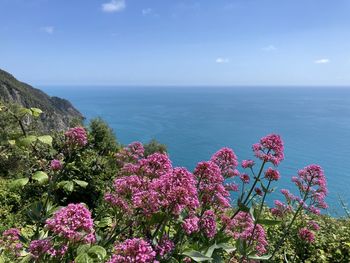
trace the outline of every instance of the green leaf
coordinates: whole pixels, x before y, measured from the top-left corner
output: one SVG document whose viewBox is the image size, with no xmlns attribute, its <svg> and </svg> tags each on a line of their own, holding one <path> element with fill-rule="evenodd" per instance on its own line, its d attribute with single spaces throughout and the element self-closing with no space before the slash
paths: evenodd
<svg viewBox="0 0 350 263">
<path fill-rule="evenodd" d="M 35 117 L 39 117 L 42 112 L 42 110 L 38 108 L 30 108 L 31 111 L 33 116 Z"/>
<path fill-rule="evenodd" d="M 259 224 L 269 226 L 277 225 L 281 223 L 283 221 L 278 220 L 264 219 L 260 219 L 256 222 Z"/>
<path fill-rule="evenodd" d="M 89 251 L 90 245 L 88 244 L 84 244 L 80 245 L 77 249 L 77 255 L 85 253 L 87 253 L 88 249 Z"/>
<path fill-rule="evenodd" d="M 20 263 L 23 263 L 32 262 L 33 256 L 30 254 L 29 254 L 25 256 L 21 259 Z"/>
<path fill-rule="evenodd" d="M 43 135 L 45 136 L 41 136 L 37 137 L 38 140 L 43 143 L 48 145 L 52 146 L 52 144 L 53 138 L 49 135 Z"/>
<path fill-rule="evenodd" d="M 63 189 L 68 192 L 72 192 L 74 189 L 74 185 L 73 181 L 62 181 L 57 184 L 58 187 Z"/>
<path fill-rule="evenodd" d="M 81 253 L 83 254 L 79 254 L 74 260 L 75 263 L 92 263 L 95 261 L 86 253 Z"/>
<path fill-rule="evenodd" d="M 230 245 L 226 243 L 222 243 L 215 245 L 219 248 L 222 248 L 225 252 L 230 253 L 234 252 L 236 249 L 235 247 Z"/>
<path fill-rule="evenodd" d="M 20 178 L 22 179 L 17 179 L 11 182 L 10 184 L 10 188 L 19 188 L 24 186 L 29 182 L 29 178 Z"/>
<path fill-rule="evenodd" d="M 271 255 L 258 256 L 256 255 L 248 255 L 248 258 L 254 260 L 259 260 L 263 261 L 268 260 L 271 258 Z"/>
<path fill-rule="evenodd" d="M 16 144 L 19 146 L 28 147 L 37 140 L 37 137 L 33 135 L 29 135 L 29 136 L 24 137 L 17 140 L 16 139 Z"/>
<path fill-rule="evenodd" d="M 21 116 L 24 116 L 28 114 L 31 115 L 33 114 L 31 110 L 27 108 L 20 108 L 19 113 Z"/>
<path fill-rule="evenodd" d="M 101 219 L 97 224 L 97 226 L 103 228 L 103 227 L 112 226 L 113 223 L 111 218 L 109 217 L 105 217 Z"/>
<path fill-rule="evenodd" d="M 100 260 L 102 260 L 106 257 L 107 253 L 106 251 L 103 247 L 96 245 L 94 246 L 93 246 L 89 249 L 87 253 L 91 256 L 98 256 L 96 257 Z"/>
<path fill-rule="evenodd" d="M 191 251 L 187 251 L 182 254 L 186 256 L 187 256 L 194 260 L 194 261 L 199 262 L 212 261 L 212 258 L 210 257 L 208 257 L 197 251 L 193 250 Z"/>
<path fill-rule="evenodd" d="M 80 180 L 74 180 L 76 179 L 72 180 L 78 185 L 83 188 L 86 188 L 88 184 L 87 182 Z"/>
<path fill-rule="evenodd" d="M 15 145 L 16 143 L 16 141 L 14 140 L 10 140 L 7 142 L 11 145 Z"/>
<path fill-rule="evenodd" d="M 39 171 L 37 171 L 32 177 L 32 179 L 37 181 L 41 184 L 43 184 L 47 182 L 48 182 L 49 177 L 48 176 L 45 172 Z"/>
</svg>

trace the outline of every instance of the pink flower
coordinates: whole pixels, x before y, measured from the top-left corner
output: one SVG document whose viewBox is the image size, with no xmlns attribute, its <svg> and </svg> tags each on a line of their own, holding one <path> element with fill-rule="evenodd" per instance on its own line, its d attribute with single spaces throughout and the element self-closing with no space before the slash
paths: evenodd
<svg viewBox="0 0 350 263">
<path fill-rule="evenodd" d="M 306 207 L 310 212 L 317 214 L 319 213 L 319 208 L 324 209 L 328 207 L 325 201 L 325 198 L 328 192 L 326 184 L 326 179 L 324 173 L 322 169 L 319 165 L 312 164 L 298 171 L 298 177 L 293 177 L 292 180 L 297 186 L 301 193 L 309 192 L 310 196 L 310 200 L 313 205 L 308 208 Z"/>
<path fill-rule="evenodd" d="M 82 127 L 74 127 L 76 128 L 72 128 L 65 132 L 65 134 L 66 140 L 68 145 L 76 145 L 82 147 L 86 145 L 88 141 L 87 140 L 87 135 L 86 130 Z"/>
<path fill-rule="evenodd" d="M 93 243 L 95 242 L 95 238 L 93 226 L 93 222 L 90 211 L 82 204 L 70 204 L 67 206 L 62 208 L 55 213 L 53 217 L 47 220 L 45 226 L 55 234 L 64 238 L 72 242 Z"/>
<path fill-rule="evenodd" d="M 163 236 L 156 248 L 156 253 L 162 257 L 166 255 L 171 252 L 174 248 L 175 246 L 174 242 L 170 240 L 167 236 Z"/>
<path fill-rule="evenodd" d="M 203 216 L 200 221 L 200 227 L 201 229 L 208 238 L 213 238 L 215 235 L 217 231 L 216 226 L 216 218 L 215 214 L 212 210 L 208 210 L 204 212 Z"/>
<path fill-rule="evenodd" d="M 311 227 L 309 228 L 315 231 L 318 231 L 320 228 L 321 227 L 317 224 L 318 223 L 312 220 L 308 222 L 308 226 Z"/>
<path fill-rule="evenodd" d="M 275 207 L 273 208 L 271 208 L 271 212 L 274 216 L 279 217 L 283 217 L 287 214 L 291 212 L 292 212 L 293 208 L 289 205 L 287 205 L 278 200 L 276 200 L 274 201 Z"/>
<path fill-rule="evenodd" d="M 257 186 L 254 190 L 257 195 L 259 196 L 263 196 L 263 194 L 262 190 L 258 187 Z"/>
<path fill-rule="evenodd" d="M 250 178 L 248 174 L 242 174 L 240 175 L 240 179 L 241 179 L 243 183 L 248 184 L 250 182 Z"/>
<path fill-rule="evenodd" d="M 55 159 L 51 161 L 50 166 L 51 170 L 56 171 L 61 170 L 62 168 L 62 164 L 60 160 Z"/>
<path fill-rule="evenodd" d="M 189 235 L 191 234 L 199 231 L 199 218 L 195 216 L 193 216 L 184 220 L 182 226 L 185 232 Z"/>
<path fill-rule="evenodd" d="M 4 250 L 13 255 L 17 257 L 21 256 L 20 255 L 20 251 L 21 251 L 23 246 L 21 242 L 20 241 L 20 233 L 19 229 L 15 228 L 10 228 L 12 229 L 5 230 L 2 235 L 2 237 L 0 240 L 0 247 L 3 247 Z"/>
<path fill-rule="evenodd" d="M 128 239 L 121 243 L 115 245 L 113 255 L 107 263 L 155 263 L 156 252 L 153 249 L 149 243 L 142 239 L 138 238 Z"/>
<path fill-rule="evenodd" d="M 29 246 L 29 251 L 35 259 L 37 259 L 45 254 L 51 249 L 52 249 L 52 242 L 48 239 L 43 239 L 39 240 L 32 240 Z"/>
<path fill-rule="evenodd" d="M 310 229 L 305 228 L 301 228 L 298 233 L 300 238 L 306 242 L 311 243 L 312 243 L 316 240 L 315 239 L 314 233 L 309 230 Z"/>
<path fill-rule="evenodd" d="M 255 164 L 253 160 L 243 160 L 241 164 L 242 168 L 246 169 L 247 168 L 252 168 L 254 165 Z"/>
<path fill-rule="evenodd" d="M 224 178 L 221 174 L 220 168 L 212 161 L 206 162 L 200 162 L 195 169 L 194 174 L 197 179 L 198 183 L 198 189 L 201 194 L 201 203 L 205 205 L 223 207 L 221 208 L 226 208 L 230 206 L 229 193 L 226 189 L 223 184 L 224 182 Z"/>
<path fill-rule="evenodd" d="M 229 183 L 224 185 L 227 191 L 229 191 L 238 192 L 239 190 L 239 186 L 237 184 L 233 183 Z"/>
<path fill-rule="evenodd" d="M 260 142 L 253 145 L 252 147 L 256 157 L 266 162 L 270 162 L 274 164 L 276 167 L 284 158 L 284 147 L 283 142 L 280 136 L 275 134 L 270 134 L 260 139 Z"/>
<path fill-rule="evenodd" d="M 276 170 L 269 167 L 266 171 L 265 174 L 265 178 L 272 181 L 278 181 L 280 179 L 280 175 L 279 171 Z"/>
<path fill-rule="evenodd" d="M 257 224 L 254 231 L 254 235 L 253 236 L 254 222 L 250 214 L 245 212 L 239 212 L 236 217 L 230 220 L 230 222 L 226 222 L 226 230 L 227 234 L 231 235 L 235 239 L 241 239 L 247 241 L 251 239 L 254 247 L 258 255 L 261 255 L 267 252 L 266 248 L 268 244 L 266 238 L 266 234 L 263 228 L 260 224 Z"/>
<path fill-rule="evenodd" d="M 141 142 L 134 142 L 125 147 L 116 154 L 116 158 L 117 162 L 120 166 L 122 166 L 126 163 L 133 163 L 144 157 L 144 148 Z"/>
<path fill-rule="evenodd" d="M 235 170 L 238 165 L 237 157 L 232 149 L 225 147 L 218 151 L 211 157 L 210 161 L 214 162 L 220 169 L 222 174 L 225 178 L 231 177 L 237 175 L 237 171 L 235 171 Z"/>
</svg>

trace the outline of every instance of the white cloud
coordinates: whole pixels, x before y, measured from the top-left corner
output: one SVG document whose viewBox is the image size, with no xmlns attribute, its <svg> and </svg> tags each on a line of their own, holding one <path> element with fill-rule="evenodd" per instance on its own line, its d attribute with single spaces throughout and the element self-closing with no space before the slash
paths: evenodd
<svg viewBox="0 0 350 263">
<path fill-rule="evenodd" d="M 41 27 L 41 31 L 42 31 L 48 34 L 53 34 L 54 32 L 54 27 L 52 26 L 44 26 L 46 27 Z"/>
<path fill-rule="evenodd" d="M 274 51 L 278 49 L 273 45 L 269 45 L 267 46 L 262 48 L 262 50 L 267 51 Z"/>
<path fill-rule="evenodd" d="M 153 13 L 153 10 L 150 8 L 146 8 L 142 10 L 142 14 L 146 16 L 147 15 L 149 15 Z"/>
<path fill-rule="evenodd" d="M 125 0 L 110 0 L 112 1 L 102 4 L 102 10 L 105 12 L 111 13 L 114 12 L 118 12 L 123 10 L 127 7 L 126 6 Z"/>
<path fill-rule="evenodd" d="M 218 57 L 215 61 L 217 63 L 221 64 L 225 63 L 229 63 L 230 62 L 229 58 Z"/>
<path fill-rule="evenodd" d="M 314 63 L 317 64 L 325 64 L 330 63 L 330 60 L 326 58 L 322 58 L 322 59 L 315 60 Z"/>
</svg>

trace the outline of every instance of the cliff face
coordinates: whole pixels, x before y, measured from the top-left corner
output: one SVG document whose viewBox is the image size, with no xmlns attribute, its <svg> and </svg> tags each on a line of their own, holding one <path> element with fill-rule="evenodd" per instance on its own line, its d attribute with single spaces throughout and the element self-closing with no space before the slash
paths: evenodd
<svg viewBox="0 0 350 263">
<path fill-rule="evenodd" d="M 9 103 L 15 103 L 27 108 L 34 107 L 39 108 L 44 112 L 41 116 L 43 128 L 45 131 L 56 130 L 64 130 L 68 128 L 72 120 L 77 120 L 82 121 L 84 118 L 82 114 L 68 101 L 64 99 L 56 97 L 51 97 L 42 91 L 19 81 L 10 74 L 0 69 L 0 100 Z"/>
</svg>

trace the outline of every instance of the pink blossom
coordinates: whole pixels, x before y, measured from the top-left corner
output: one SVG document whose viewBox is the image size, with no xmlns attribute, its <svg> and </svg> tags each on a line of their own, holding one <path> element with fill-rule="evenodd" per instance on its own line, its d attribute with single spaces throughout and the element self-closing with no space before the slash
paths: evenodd
<svg viewBox="0 0 350 263">
<path fill-rule="evenodd" d="M 74 145 L 82 147 L 86 145 L 88 141 L 87 140 L 87 135 L 86 130 L 82 127 L 74 127 L 76 128 L 72 128 L 65 132 L 65 136 L 66 138 L 67 144 L 72 145 Z"/>
<path fill-rule="evenodd" d="M 32 240 L 29 246 L 29 251 L 35 259 L 37 259 L 42 256 L 46 254 L 51 248 L 52 250 L 52 244 L 51 240 L 47 239 L 43 239 L 39 240 Z"/>
<path fill-rule="evenodd" d="M 229 183 L 224 185 L 226 190 L 229 191 L 238 192 L 239 190 L 239 186 L 237 184 L 233 183 Z"/>
<path fill-rule="evenodd" d="M 247 168 L 252 168 L 254 165 L 255 164 L 253 160 L 243 160 L 241 163 L 242 168 L 246 169 Z"/>
<path fill-rule="evenodd" d="M 226 221 L 226 232 L 234 238 L 236 239 L 251 240 L 254 247 L 258 254 L 259 255 L 265 254 L 267 250 L 266 248 L 268 244 L 265 231 L 261 225 L 257 224 L 254 231 L 254 235 L 252 238 L 254 226 L 254 222 L 250 214 L 242 211 L 237 214 L 235 218 L 229 220 L 231 221 Z"/>
<path fill-rule="evenodd" d="M 271 168 L 270 166 L 266 171 L 265 174 L 265 178 L 272 181 L 278 181 L 280 179 L 280 175 L 279 171 L 276 170 Z"/>
<path fill-rule="evenodd" d="M 20 256 L 20 252 L 23 246 L 21 242 L 20 241 L 20 233 L 19 229 L 15 228 L 12 228 L 4 231 L 0 240 L 0 246 L 3 247 L 4 250 L 17 257 Z"/>
<path fill-rule="evenodd" d="M 243 183 L 248 184 L 250 181 L 250 176 L 247 174 L 242 174 L 240 175 L 240 179 L 241 179 Z"/>
<path fill-rule="evenodd" d="M 61 170 L 62 168 L 62 164 L 60 160 L 55 159 L 51 161 L 50 166 L 51 170 L 56 171 Z"/>
<path fill-rule="evenodd" d="M 226 208 L 230 206 L 229 193 L 226 189 L 223 184 L 224 182 L 224 178 L 221 174 L 220 168 L 212 161 L 206 162 L 200 162 L 195 169 L 194 174 L 197 179 L 198 183 L 198 189 L 201 194 L 201 203 L 207 205 L 212 206 L 216 206 Z"/>
<path fill-rule="evenodd" d="M 225 147 L 218 151 L 211 157 L 210 161 L 214 162 L 220 169 L 222 174 L 225 178 L 231 177 L 237 175 L 237 171 L 235 171 L 235 170 L 238 165 L 237 157 L 232 149 Z"/>
<path fill-rule="evenodd" d="M 293 211 L 292 207 L 289 205 L 287 205 L 282 202 L 278 200 L 276 200 L 274 201 L 275 207 L 273 208 L 271 208 L 271 212 L 274 216 L 279 217 L 283 217 L 287 214 Z"/>
<path fill-rule="evenodd" d="M 138 238 L 128 239 L 123 242 L 115 245 L 113 254 L 111 258 L 106 263 L 155 263 L 156 252 L 153 249 L 149 243 L 142 239 Z"/>
<path fill-rule="evenodd" d="M 252 147 L 256 157 L 264 161 L 273 163 L 276 167 L 284 158 L 284 147 L 283 142 L 280 136 L 275 134 L 270 134 L 260 139 L 260 142 L 253 145 Z"/>
<path fill-rule="evenodd" d="M 164 236 L 160 241 L 158 245 L 156 246 L 156 250 L 157 254 L 161 256 L 162 257 L 166 255 L 172 251 L 174 249 L 175 245 L 173 241 L 168 238 L 170 237 Z"/>
<path fill-rule="evenodd" d="M 310 229 L 305 228 L 301 228 L 298 233 L 300 238 L 305 241 L 309 243 L 313 243 L 315 241 L 315 237 L 314 233 L 309 230 Z"/>
<path fill-rule="evenodd" d="M 215 214 L 212 210 L 209 210 L 205 211 L 200 221 L 200 228 L 208 238 L 213 238 L 215 235 L 217 231 L 216 226 L 216 218 Z"/>
<path fill-rule="evenodd" d="M 67 206 L 62 208 L 56 212 L 53 217 L 47 220 L 45 227 L 50 230 L 55 234 L 64 238 L 72 242 L 93 243 L 95 242 L 95 238 L 93 226 L 93 222 L 90 211 L 82 204 L 70 204 Z"/>
<path fill-rule="evenodd" d="M 116 155 L 116 159 L 118 164 L 121 166 L 122 166 L 126 163 L 133 163 L 144 157 L 144 148 L 141 142 L 133 142 L 119 151 Z"/>
<path fill-rule="evenodd" d="M 195 216 L 193 216 L 184 220 L 182 226 L 185 232 L 189 235 L 193 233 L 198 232 L 199 228 L 199 218 Z"/>
<path fill-rule="evenodd" d="M 257 186 L 254 190 L 257 195 L 259 196 L 263 196 L 263 194 L 262 190 L 258 187 Z"/>
</svg>

